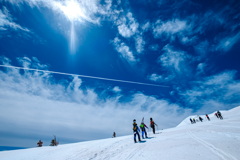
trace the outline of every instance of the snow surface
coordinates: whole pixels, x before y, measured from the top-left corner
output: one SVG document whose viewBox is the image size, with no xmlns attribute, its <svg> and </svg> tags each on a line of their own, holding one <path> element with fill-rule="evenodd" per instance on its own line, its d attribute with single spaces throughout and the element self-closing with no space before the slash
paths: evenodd
<svg viewBox="0 0 240 160">
<path fill-rule="evenodd" d="M 240 106 L 228 111 L 221 111 L 224 119 L 222 120 L 216 118 L 213 114 L 209 114 L 211 121 L 206 120 L 205 116 L 201 116 L 204 118 L 204 122 L 199 122 L 195 124 L 190 124 L 189 117 L 182 122 L 177 127 L 159 131 L 154 136 L 151 131 L 148 133 L 150 138 L 145 140 L 141 143 L 133 143 L 133 135 L 99 140 L 83 142 L 78 143 L 55 146 L 54 147 L 48 146 L 43 147 L 10 151 L 4 151 L 0 152 L 0 159 L 3 160 L 91 160 L 98 159 L 105 160 L 109 159 L 118 160 L 160 160 L 204 160 L 240 160 Z M 190 116 L 194 118 L 198 116 Z"/>
</svg>

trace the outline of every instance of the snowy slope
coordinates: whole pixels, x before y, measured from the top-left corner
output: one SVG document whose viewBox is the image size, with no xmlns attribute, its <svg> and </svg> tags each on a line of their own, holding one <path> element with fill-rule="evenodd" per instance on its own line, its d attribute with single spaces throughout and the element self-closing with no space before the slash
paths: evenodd
<svg viewBox="0 0 240 160">
<path fill-rule="evenodd" d="M 184 120 L 178 127 L 159 131 L 154 135 L 149 132 L 149 139 L 147 139 L 142 143 L 133 143 L 133 135 L 128 136 L 106 139 L 64 145 L 60 145 L 56 147 L 47 146 L 47 147 L 10 151 L 4 151 L 0 152 L 0 159 L 3 160 L 67 160 L 84 160 L 99 159 L 128 160 L 135 159 L 139 160 L 143 159 L 158 160 L 158 159 L 165 160 L 211 160 L 240 160 L 240 106 L 228 111 L 222 111 L 224 120 L 219 120 L 212 114 L 210 114 L 211 121 L 207 121 L 204 117 L 204 122 L 199 122 L 195 124 L 190 124 L 189 117 Z"/>
</svg>

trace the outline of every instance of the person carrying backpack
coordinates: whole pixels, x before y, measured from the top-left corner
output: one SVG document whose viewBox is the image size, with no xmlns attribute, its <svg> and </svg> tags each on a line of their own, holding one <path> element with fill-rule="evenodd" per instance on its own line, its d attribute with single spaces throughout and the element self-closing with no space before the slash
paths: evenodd
<svg viewBox="0 0 240 160">
<path fill-rule="evenodd" d="M 37 144 L 38 147 L 42 147 L 43 143 L 40 139 L 39 142 Z"/>
<path fill-rule="evenodd" d="M 142 139 L 144 139 L 144 134 L 145 134 L 145 138 L 149 138 L 147 136 L 146 128 L 149 128 L 144 124 L 144 122 L 141 123 L 140 127 L 142 132 Z M 146 127 L 146 128 L 145 127 Z"/>
<path fill-rule="evenodd" d="M 199 116 L 199 119 L 202 123 L 203 119 L 203 118 Z"/>
<path fill-rule="evenodd" d="M 137 125 L 135 118 L 133 121 L 133 130 L 134 138 L 134 142 L 137 143 L 136 138 L 137 135 L 138 137 L 139 143 L 141 141 L 140 137 L 139 132 L 140 131 L 138 126 Z"/>
<path fill-rule="evenodd" d="M 217 114 L 220 119 L 223 119 L 222 115 L 220 111 L 217 111 Z"/>
<path fill-rule="evenodd" d="M 115 138 L 116 136 L 116 132 L 113 132 L 113 134 L 112 138 Z"/>
<path fill-rule="evenodd" d="M 150 125 L 153 131 L 153 134 L 155 134 L 155 124 L 157 127 L 157 124 L 152 120 L 154 119 L 150 118 Z"/>
<path fill-rule="evenodd" d="M 210 120 L 210 119 L 207 113 L 206 116 L 208 120 L 209 122 Z"/>
</svg>

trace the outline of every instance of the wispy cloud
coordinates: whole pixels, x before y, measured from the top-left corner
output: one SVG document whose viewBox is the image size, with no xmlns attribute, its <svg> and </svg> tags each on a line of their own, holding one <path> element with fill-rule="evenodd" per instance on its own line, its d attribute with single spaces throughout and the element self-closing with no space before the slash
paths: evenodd
<svg viewBox="0 0 240 160">
<path fill-rule="evenodd" d="M 128 46 L 117 37 L 113 40 L 113 43 L 117 52 L 121 53 L 121 55 L 122 57 L 130 62 L 135 62 L 136 60 L 132 52 Z"/>
<path fill-rule="evenodd" d="M 190 105 L 194 105 L 195 107 L 213 111 L 218 109 L 222 109 L 234 107 L 234 106 L 239 105 L 240 101 L 239 102 L 240 95 L 238 91 L 240 87 L 240 82 L 235 79 L 236 73 L 236 71 L 226 71 L 221 73 L 207 77 L 204 80 L 193 83 L 191 89 L 180 92 L 179 93 L 185 98 L 185 102 L 186 102 Z"/>
<path fill-rule="evenodd" d="M 15 22 L 14 21 L 12 18 L 12 16 L 6 7 L 3 7 L 2 11 L 1 9 L 0 12 L 0 30 L 7 30 L 11 29 L 16 30 L 21 30 L 27 32 L 28 32 L 30 31 L 26 28 L 21 26 Z"/>
<path fill-rule="evenodd" d="M 227 36 L 220 40 L 218 45 L 216 46 L 216 50 L 221 51 L 227 52 L 228 51 L 238 42 L 240 41 L 240 33 L 237 34 L 232 36 Z"/>
<path fill-rule="evenodd" d="M 179 34 L 185 30 L 189 29 L 188 28 L 187 22 L 183 20 L 178 19 L 174 19 L 174 20 L 163 22 L 160 20 L 157 21 L 154 25 L 153 29 L 153 33 L 155 38 L 168 37 L 166 38 L 174 39 L 174 35 Z"/>
<path fill-rule="evenodd" d="M 95 91 L 93 86 L 90 88 L 86 86 L 82 87 L 84 85 L 82 80 L 78 77 L 66 77 L 61 80 L 54 79 L 54 75 L 33 71 L 27 71 L 21 72 L 16 69 L 0 70 L 0 98 L 1 102 L 0 107 L 0 114 L 1 126 L 0 133 L 15 134 L 17 137 L 23 135 L 27 136 L 32 135 L 33 139 L 28 142 L 22 137 L 17 140 L 28 146 L 33 146 L 38 139 L 44 137 L 43 140 L 46 140 L 46 137 L 56 134 L 61 139 L 89 140 L 93 139 L 110 137 L 114 130 L 119 135 L 131 134 L 131 123 L 133 119 L 141 120 L 143 116 L 147 119 L 149 117 L 156 117 L 155 121 L 162 128 L 176 125 L 182 119 L 190 114 L 191 110 L 181 109 L 177 104 L 172 104 L 165 100 L 159 100 L 151 96 L 147 96 L 141 93 L 134 93 L 127 98 L 129 100 L 119 102 L 119 97 L 124 97 L 121 93 L 122 89 L 116 86 L 112 88 L 107 87 L 106 90 L 109 89 L 118 93 L 116 97 L 112 96 L 106 99 L 101 99 L 98 95 L 102 94 Z M 37 66 L 41 67 L 46 65 L 41 64 L 33 59 L 25 57 L 24 59 L 19 58 L 19 62 L 24 65 Z M 8 140 L 8 145 L 14 145 L 14 141 Z M 2 134 L 1 137 L 8 138 L 5 134 Z M 119 123 L 122 126 L 119 129 Z M 159 117 L 159 112 L 162 115 Z"/>
<path fill-rule="evenodd" d="M 157 82 L 168 82 L 174 79 L 176 77 L 172 74 L 166 75 L 167 74 L 161 75 L 154 73 L 148 76 L 148 78 L 149 80 Z"/>
<path fill-rule="evenodd" d="M 144 41 L 142 36 L 139 35 L 135 37 L 135 41 L 136 45 L 135 43 L 136 49 L 136 50 L 138 53 L 142 53 L 144 51 L 144 47 L 146 42 Z"/>
<path fill-rule="evenodd" d="M 181 74 L 185 74 L 183 73 L 189 72 L 188 62 L 189 63 L 191 58 L 192 57 L 183 51 L 174 50 L 171 45 L 166 45 L 163 49 L 164 53 L 159 58 L 159 63 L 168 70 L 174 73 Z"/>
</svg>

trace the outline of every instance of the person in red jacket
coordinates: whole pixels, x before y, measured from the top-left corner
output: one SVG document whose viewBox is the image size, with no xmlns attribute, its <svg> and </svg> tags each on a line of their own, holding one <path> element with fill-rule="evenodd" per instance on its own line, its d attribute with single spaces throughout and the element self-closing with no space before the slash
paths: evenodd
<svg viewBox="0 0 240 160">
<path fill-rule="evenodd" d="M 153 131 L 153 134 L 155 134 L 155 124 L 157 127 L 157 124 L 152 120 L 154 119 L 150 118 L 150 125 Z"/>
</svg>

